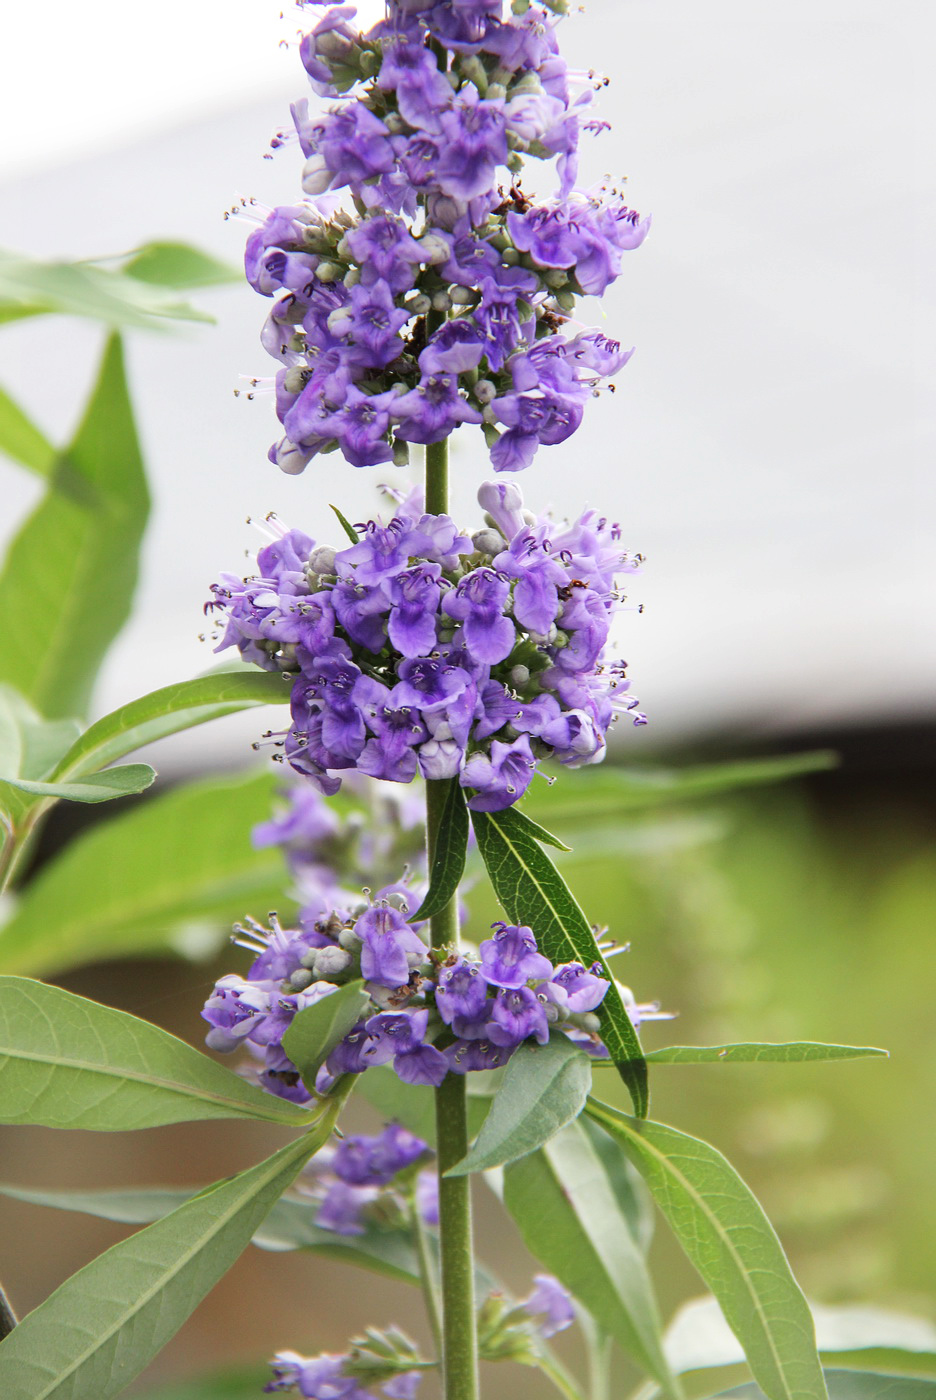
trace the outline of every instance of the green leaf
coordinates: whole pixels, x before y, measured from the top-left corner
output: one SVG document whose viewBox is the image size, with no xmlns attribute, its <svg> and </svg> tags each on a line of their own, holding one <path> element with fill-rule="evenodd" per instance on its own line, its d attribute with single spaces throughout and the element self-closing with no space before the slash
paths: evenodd
<svg viewBox="0 0 936 1400">
<path fill-rule="evenodd" d="M 191 1120 L 242 1117 L 298 1126 L 309 1123 L 308 1111 L 261 1090 L 162 1029 L 136 1017 L 40 982 L 3 976 L 0 985 L 0 1122 L 104 1131 L 122 1131 Z"/>
<path fill-rule="evenodd" d="M 363 989 L 363 981 L 357 979 L 302 1010 L 294 1017 L 283 1038 L 283 1048 L 289 1058 L 296 1066 L 307 1089 L 314 1094 L 317 1072 L 331 1051 L 356 1025 L 369 1001 L 369 996 Z"/>
<path fill-rule="evenodd" d="M 811 1304 L 819 1353 L 826 1364 L 836 1364 L 839 1354 L 847 1353 L 856 1366 L 869 1368 L 868 1354 L 886 1355 L 887 1361 L 880 1369 L 930 1370 L 936 1362 L 936 1327 L 925 1319 L 862 1305 L 830 1306 Z M 666 1329 L 664 1349 L 672 1367 L 677 1373 L 737 1365 L 744 1362 L 744 1351 L 729 1327 L 715 1298 L 705 1297 L 692 1300 L 680 1308 Z"/>
<path fill-rule="evenodd" d="M 100 321 L 113 327 L 162 328 L 165 320 L 183 320 L 213 324 L 214 318 L 181 299 L 172 292 L 120 271 L 107 269 L 88 262 L 42 261 L 0 250 L 0 320 L 7 322 L 39 314 L 67 314 Z"/>
<path fill-rule="evenodd" d="M 18 826 L 25 811 L 32 805 L 30 793 L 20 793 L 18 785 L 14 786 L 12 780 L 38 781 L 47 778 L 64 751 L 72 744 L 80 728 L 74 720 L 44 720 L 20 693 L 11 686 L 0 684 L 0 772 L 8 776 L 0 781 L 0 805 Z"/>
<path fill-rule="evenodd" d="M 810 773 L 830 770 L 838 765 L 838 756 L 828 750 L 794 755 L 670 769 L 664 768 L 631 768 L 608 763 L 600 771 L 592 768 L 565 775 L 562 781 L 530 804 L 534 810 L 542 810 L 551 822 L 573 822 L 606 816 L 611 802 L 616 813 L 635 811 L 716 796 L 745 788 L 792 780 Z"/>
<path fill-rule="evenodd" d="M 156 776 L 155 770 L 147 764 L 123 765 L 90 775 L 79 782 L 40 782 L 10 777 L 0 777 L 0 784 L 5 783 L 27 793 L 54 800 L 68 800 L 86 803 L 99 803 L 139 793 L 151 786 Z"/>
<path fill-rule="evenodd" d="M 825 1371 L 829 1400 L 936 1400 L 936 1381 L 870 1372 L 834 1369 Z M 764 1393 L 757 1385 L 749 1384 L 721 1392 L 710 1400 L 764 1400 Z"/>
<path fill-rule="evenodd" d="M 362 1235 L 346 1236 L 318 1227 L 315 1222 L 319 1207 L 316 1201 L 286 1195 L 277 1202 L 251 1238 L 254 1246 L 271 1252 L 304 1251 L 357 1266 L 401 1282 L 418 1285 L 420 1281 L 418 1261 L 408 1231 L 367 1226 Z M 37 1190 L 0 1183 L 1 1195 L 32 1204 L 85 1214 L 125 1224 L 146 1224 L 164 1217 L 198 1192 L 181 1188 L 153 1188 L 146 1190 L 67 1191 Z"/>
<path fill-rule="evenodd" d="M 357 1079 L 354 1090 L 379 1111 L 384 1119 L 394 1119 L 435 1148 L 436 1144 L 436 1127 L 434 1095 L 430 1087 L 412 1085 L 402 1082 L 390 1068 L 378 1066 L 369 1069 Z M 482 1093 L 472 1093 L 473 1082 L 483 1077 L 476 1073 L 469 1076 L 467 1107 L 469 1137 L 480 1131 L 493 1101 L 493 1095 Z"/>
<path fill-rule="evenodd" d="M 563 1035 L 557 1035 L 543 1046 L 522 1043 L 508 1062 L 502 1086 L 496 1095 L 478 1138 L 464 1159 L 446 1172 L 446 1176 L 460 1176 L 502 1165 L 538 1149 L 580 1113 L 587 1099 L 591 1084 L 590 1058 Z"/>
<path fill-rule="evenodd" d="M 409 921 L 416 922 L 432 917 L 445 908 L 456 893 L 464 872 L 469 831 L 469 821 L 464 792 L 455 777 L 447 780 L 447 790 L 436 837 L 428 891 L 419 909 Z"/>
<path fill-rule="evenodd" d="M 600 1158 L 579 1121 L 568 1125 L 542 1148 L 505 1167 L 503 1187 L 504 1203 L 518 1226 L 528 1249 L 586 1308 L 600 1328 L 608 1334 L 671 1395 L 679 1394 L 662 1351 L 659 1313 L 645 1259 L 618 1204 Z"/>
<path fill-rule="evenodd" d="M 273 799 L 276 781 L 270 772 L 231 779 L 212 779 L 180 786 L 77 837 L 27 885 L 11 918 L 0 931 L 0 968 L 6 972 L 56 972 L 99 958 L 186 947 L 185 937 L 199 935 L 193 951 L 201 957 L 230 925 L 251 910 L 261 916 L 284 904 L 282 862 L 277 850 L 251 848 L 251 830 Z"/>
<path fill-rule="evenodd" d="M 836 1045 L 814 1042 L 768 1043 L 751 1042 L 713 1046 L 670 1046 L 646 1053 L 647 1062 L 680 1064 L 726 1062 L 781 1062 L 785 1063 L 842 1060 L 872 1057 L 888 1057 L 889 1051 L 879 1048 Z"/>
<path fill-rule="evenodd" d="M 291 1142 L 265 1162 L 207 1190 L 164 1218 L 107 1251 L 73 1276 L 22 1321 L 0 1346 L 0 1391 L 6 1400 L 75 1400 L 79 1397 L 110 1400 L 124 1389 L 172 1337 L 202 1299 L 240 1255 L 265 1215 L 332 1130 L 335 1115 L 331 1112 L 314 1131 Z"/>
<path fill-rule="evenodd" d="M 636 1243 L 644 1254 L 648 1252 L 654 1235 L 655 1209 L 652 1198 L 640 1174 L 609 1135 L 584 1113 L 577 1121 L 579 1126 L 584 1132 L 599 1160 L 619 1211 L 627 1223 Z"/>
<path fill-rule="evenodd" d="M 264 1371 L 225 1370 L 204 1375 L 188 1381 L 180 1381 L 145 1390 L 138 1400 L 257 1400 L 270 1376 L 269 1367 Z"/>
<path fill-rule="evenodd" d="M 567 845 L 541 825 L 536 822 L 518 807 L 513 807 L 512 811 L 520 827 L 541 844 L 548 845 L 567 853 L 573 849 Z"/>
<path fill-rule="evenodd" d="M 779 1241 L 757 1200 L 723 1156 L 709 1145 L 661 1124 L 633 1119 L 607 1106 L 591 1100 L 586 1111 L 616 1140 L 642 1174 L 687 1255 L 717 1299 L 728 1322 L 744 1348 L 751 1370 L 770 1400 L 825 1400 L 826 1392 L 816 1348 L 813 1322 L 808 1306 L 790 1270 Z"/>
<path fill-rule="evenodd" d="M 346 534 L 352 543 L 358 543 L 360 539 L 359 534 L 342 513 L 335 505 L 330 505 L 330 508 L 336 516 Z"/>
<path fill-rule="evenodd" d="M 599 1011 L 602 1037 L 629 1090 L 638 1116 L 645 1117 L 650 1103 L 646 1065 L 640 1043 L 615 980 L 600 951 L 591 926 L 558 871 L 512 808 L 494 813 L 472 812 L 472 821 L 484 864 L 497 896 L 512 922 L 534 928 L 541 951 L 555 963 L 578 961 L 587 966 L 599 962 L 610 984 Z"/>
<path fill-rule="evenodd" d="M 188 289 L 241 282 L 243 278 L 242 270 L 223 262 L 188 244 L 169 241 L 153 241 L 136 249 L 121 269 L 122 273 L 145 283 L 177 289 Z"/>
<path fill-rule="evenodd" d="M 56 779 L 69 779 L 90 773 L 146 745 L 171 734 L 251 707 L 289 702 L 292 682 L 279 673 L 249 672 L 218 673 L 171 685 L 134 700 L 92 724 L 62 758 L 55 771 Z"/>
<path fill-rule="evenodd" d="M 4 642 L 0 654 L 0 680 L 14 685 L 44 715 L 51 719 L 85 713 L 97 672 L 110 645 L 128 617 L 137 576 L 139 547 L 149 508 L 148 494 L 128 395 L 120 339 L 113 336 L 106 347 L 95 389 L 74 441 L 56 460 L 47 494 L 13 540 L 0 581 L 0 594 L 4 599 Z"/>
<path fill-rule="evenodd" d="M 55 448 L 47 440 L 39 428 L 35 426 L 22 409 L 0 388 L 0 450 L 12 459 L 42 477 L 48 476 L 56 458 Z"/>
</svg>

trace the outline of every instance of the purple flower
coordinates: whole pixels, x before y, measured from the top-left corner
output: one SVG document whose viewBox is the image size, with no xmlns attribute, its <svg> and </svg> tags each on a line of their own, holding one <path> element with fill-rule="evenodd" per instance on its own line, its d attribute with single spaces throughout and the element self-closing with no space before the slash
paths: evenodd
<svg viewBox="0 0 936 1400">
<path fill-rule="evenodd" d="M 508 577 L 517 580 L 513 601 L 514 616 L 521 625 L 539 634 L 547 634 L 559 612 L 559 587 L 565 585 L 568 576 L 561 562 L 553 556 L 545 529 L 541 527 L 520 533 L 511 541 L 507 549 L 494 558 L 493 567 Z"/>
<path fill-rule="evenodd" d="M 392 391 L 371 395 L 365 393 L 350 383 L 343 403 L 331 413 L 323 414 L 318 424 L 323 437 L 336 439 L 346 459 L 354 466 L 367 466 L 392 460 L 392 449 L 385 439 L 390 423 L 390 409 L 396 396 Z"/>
<path fill-rule="evenodd" d="M 353 1377 L 346 1375 L 344 1368 L 349 1358 L 345 1355 L 325 1354 L 309 1359 L 290 1351 L 277 1353 L 272 1363 L 275 1379 L 264 1388 L 268 1392 L 291 1390 L 298 1386 L 300 1394 L 310 1400 L 373 1400 Z"/>
<path fill-rule="evenodd" d="M 450 1072 L 462 1074 L 474 1071 L 484 1071 L 502 1067 L 508 1060 L 515 1046 L 508 1045 L 493 1044 L 490 1039 L 459 1039 L 445 1049 L 444 1053 Z"/>
<path fill-rule="evenodd" d="M 511 744 L 493 740 L 489 757 L 479 751 L 473 754 L 463 768 L 459 779 L 461 786 L 475 789 L 475 795 L 468 800 L 469 809 L 480 811 L 498 811 L 510 806 L 525 792 L 531 781 L 536 765 L 528 737 L 523 734 Z"/>
<path fill-rule="evenodd" d="M 376 737 L 367 741 L 357 761 L 357 768 L 371 777 L 396 782 L 410 782 L 416 776 L 417 758 L 414 746 L 421 744 L 428 736 L 428 732 L 417 711 L 410 707 L 394 708 L 380 703 L 364 707 L 368 728 Z"/>
<path fill-rule="evenodd" d="M 391 700 L 396 706 L 412 706 L 427 713 L 447 705 L 464 692 L 470 681 L 469 675 L 461 666 L 454 664 L 446 657 L 441 656 L 437 658 L 416 658 L 404 660 L 398 668 L 399 682 L 392 693 Z"/>
<path fill-rule="evenodd" d="M 347 184 L 360 185 L 373 177 L 391 171 L 395 157 L 389 133 L 385 125 L 360 101 L 354 100 L 330 113 L 310 128 L 306 128 L 300 119 L 298 125 L 303 154 L 314 157 L 314 153 L 319 152 L 330 177 L 322 184 L 316 173 L 321 168 L 316 164 L 308 166 L 302 181 L 307 193 L 318 194 L 326 188 Z"/>
<path fill-rule="evenodd" d="M 369 1185 L 350 1185 L 343 1179 L 331 1184 L 319 1205 L 315 1221 L 319 1227 L 344 1236 L 354 1236 L 363 1234 L 366 1228 L 362 1220 L 363 1210 L 378 1196 L 378 1191 Z"/>
<path fill-rule="evenodd" d="M 438 127 L 438 113 L 451 99 L 453 91 L 438 67 L 434 53 L 419 40 L 415 40 L 404 32 L 385 38 L 382 47 L 383 56 L 377 85 L 384 91 L 395 91 L 400 113 L 410 126 L 435 131 Z"/>
<path fill-rule="evenodd" d="M 411 1166 L 427 1153 L 427 1143 L 396 1123 L 390 1123 L 381 1134 L 375 1136 L 357 1135 L 345 1137 L 340 1143 L 330 1164 L 330 1168 L 341 1181 L 354 1186 L 384 1187 L 401 1171 Z M 375 1017 L 373 1022 L 379 1022 L 381 1018 Z"/>
<path fill-rule="evenodd" d="M 478 965 L 467 962 L 462 956 L 453 963 L 444 965 L 438 977 L 436 988 L 436 1006 L 444 1021 L 450 1025 L 461 1020 L 475 1021 L 482 1015 L 487 1003 L 487 982 Z"/>
<path fill-rule="evenodd" d="M 552 964 L 538 949 L 532 930 L 526 926 L 509 926 L 502 923 L 494 926 L 496 930 L 494 937 L 480 944 L 481 968 L 484 979 L 492 986 L 510 989 L 519 988 L 531 980 L 551 977 L 553 970 Z"/>
<path fill-rule="evenodd" d="M 330 316 L 329 327 L 334 333 L 346 336 L 352 345 L 347 354 L 347 362 L 365 367 L 383 368 L 397 358 L 404 348 L 398 332 L 411 316 L 406 309 L 396 307 L 393 290 L 384 280 L 363 281 L 352 288 L 349 305 Z M 381 395 L 388 403 L 393 401 L 391 396 Z"/>
<path fill-rule="evenodd" d="M 270 987 L 259 983 L 251 983 L 233 973 L 219 979 L 201 1014 L 212 1028 L 206 1036 L 206 1043 L 212 1050 L 229 1053 L 258 1031 L 269 1015 L 271 1006 Z"/>
<path fill-rule="evenodd" d="M 381 652 L 386 639 L 386 616 L 389 605 L 387 595 L 380 586 L 370 586 L 356 582 L 338 582 L 328 596 L 341 625 L 353 641 L 375 653 Z M 317 648 L 310 646 L 309 651 L 314 653 Z"/>
<path fill-rule="evenodd" d="M 422 1378 L 422 1372 L 418 1370 L 400 1373 L 382 1386 L 383 1393 L 387 1400 L 415 1400 Z"/>
<path fill-rule="evenodd" d="M 436 372 L 423 375 L 417 387 L 398 398 L 394 406 L 394 417 L 400 419 L 394 431 L 397 437 L 405 441 L 427 444 L 443 441 L 459 424 L 466 422 L 477 424 L 482 422 L 482 414 L 459 396 L 457 375 Z"/>
<path fill-rule="evenodd" d="M 394 988 L 405 985 L 409 979 L 411 968 L 419 965 L 426 957 L 426 946 L 410 926 L 401 912 L 389 905 L 376 905 L 367 910 L 356 922 L 353 930 L 362 939 L 361 970 L 364 978 L 379 985 Z"/>
<path fill-rule="evenodd" d="M 554 445 L 565 441 L 581 424 L 584 408 L 579 400 L 568 395 L 544 393 L 537 395 L 512 393 L 496 398 L 490 405 L 498 420 L 508 425 L 508 430 L 495 444 L 491 452 L 491 461 L 496 471 L 520 471 L 531 465 L 539 445 Z"/>
<path fill-rule="evenodd" d="M 385 282 L 394 296 L 411 289 L 414 275 L 413 269 L 424 260 L 423 250 L 402 220 L 386 214 L 377 214 L 363 221 L 357 228 L 349 230 L 345 236 L 350 250 L 361 268 L 362 281 L 368 285 L 381 281 Z"/>
<path fill-rule="evenodd" d="M 438 1173 L 433 1167 L 421 1171 L 417 1178 L 415 1194 L 416 1204 L 424 1223 L 430 1226 L 437 1226 L 439 1222 L 439 1192 Z"/>
<path fill-rule="evenodd" d="M 484 344 L 478 328 L 468 318 L 457 318 L 446 321 L 432 337 L 419 356 L 420 369 L 424 374 L 445 373 L 461 373 L 474 368 L 479 364 L 484 352 Z"/>
<path fill-rule="evenodd" d="M 489 1038 L 495 1045 L 511 1048 L 533 1035 L 540 1045 L 547 1043 L 549 1036 L 549 1026 L 545 1006 L 535 992 L 525 986 L 499 991 L 492 1005 L 488 1033 Z"/>
<path fill-rule="evenodd" d="M 437 645 L 436 616 L 442 591 L 440 586 L 441 568 L 437 563 L 415 565 L 400 572 L 387 585 L 393 607 L 389 615 L 388 630 L 391 642 L 403 656 L 413 658 L 427 655 Z"/>
<path fill-rule="evenodd" d="M 448 1064 L 441 1052 L 424 1042 L 428 1019 L 428 1009 L 407 1013 L 384 1013 L 373 1017 L 366 1023 L 370 1041 L 367 1056 L 370 1063 L 383 1064 L 392 1058 L 394 1071 L 404 1082 L 438 1087 L 448 1070 Z"/>
<path fill-rule="evenodd" d="M 503 101 L 483 101 L 472 86 L 467 86 L 460 91 L 450 108 L 439 115 L 439 125 L 441 130 L 440 155 L 436 171 L 436 180 L 444 191 L 458 199 L 468 201 L 490 190 L 493 184 L 497 165 L 506 163 L 508 153 Z"/>
<path fill-rule="evenodd" d="M 462 578 L 454 591 L 446 595 L 443 604 L 445 612 L 453 618 L 462 622 L 465 645 L 475 660 L 492 665 L 504 660 L 511 652 L 516 641 L 516 633 L 513 623 L 502 614 L 509 597 L 509 583 L 492 569 L 479 568 Z"/>
<path fill-rule="evenodd" d="M 310 78 L 313 89 L 319 96 L 335 96 L 334 79 L 334 68 L 349 65 L 355 58 L 359 35 L 344 22 L 356 15 L 354 6 L 333 6 L 311 32 L 304 36 L 300 44 L 300 57 L 304 67 Z"/>
<path fill-rule="evenodd" d="M 534 1316 L 541 1315 L 543 1320 L 538 1328 L 544 1337 L 548 1338 L 571 1325 L 575 1319 L 575 1312 L 571 1296 L 558 1280 L 549 1275 L 540 1274 L 534 1276 L 535 1290 L 523 1304 L 524 1310 Z"/>
<path fill-rule="evenodd" d="M 557 967 L 550 980 L 564 992 L 566 1005 L 573 1014 L 593 1011 L 601 1003 L 610 984 L 606 978 L 596 974 L 594 970 L 588 972 L 580 963 L 571 963 Z"/>
</svg>

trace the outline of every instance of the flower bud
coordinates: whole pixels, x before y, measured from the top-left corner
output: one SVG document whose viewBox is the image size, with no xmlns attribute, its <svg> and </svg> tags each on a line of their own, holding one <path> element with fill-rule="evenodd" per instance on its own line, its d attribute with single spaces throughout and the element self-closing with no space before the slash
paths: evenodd
<svg viewBox="0 0 936 1400">
<path fill-rule="evenodd" d="M 334 548 L 327 546 L 317 546 L 309 556 L 308 565 L 309 571 L 317 575 L 333 574 L 335 570 L 335 564 L 336 552 Z"/>
<path fill-rule="evenodd" d="M 496 529 L 485 529 L 474 533 L 471 537 L 473 545 L 478 552 L 485 555 L 492 556 L 502 551 L 504 546 L 504 539 Z"/>
<path fill-rule="evenodd" d="M 479 379 L 474 387 L 474 395 L 481 404 L 486 405 L 490 403 L 497 395 L 497 389 L 493 382 L 487 379 Z"/>
<path fill-rule="evenodd" d="M 314 965 L 314 973 L 316 978 L 320 980 L 331 980 L 345 971 L 352 962 L 351 954 L 343 948 L 331 947 L 326 947 L 315 950 Z"/>
</svg>

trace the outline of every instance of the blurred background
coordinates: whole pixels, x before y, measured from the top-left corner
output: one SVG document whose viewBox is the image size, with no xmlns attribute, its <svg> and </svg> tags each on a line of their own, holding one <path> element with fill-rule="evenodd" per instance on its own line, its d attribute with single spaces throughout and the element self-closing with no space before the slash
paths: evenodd
<svg viewBox="0 0 936 1400">
<path fill-rule="evenodd" d="M 702 12 L 687 0 L 596 0 L 562 27 L 570 62 L 609 73 L 599 112 L 614 128 L 583 149 L 583 181 L 626 174 L 630 200 L 655 226 L 593 318 L 638 353 L 567 444 L 543 450 L 521 483 L 531 502 L 567 514 L 590 504 L 621 519 L 625 543 L 649 558 L 618 638 L 651 726 L 618 734 L 616 762 L 660 765 L 823 746 L 841 754 L 840 768 L 791 785 L 628 816 L 601 802 L 560 834 L 577 845 L 566 872 L 594 918 L 634 945 L 624 974 L 641 998 L 660 998 L 680 1021 L 647 1030 L 647 1044 L 807 1038 L 889 1046 L 891 1061 L 822 1066 L 658 1067 L 654 1115 L 707 1137 L 728 1154 L 763 1199 L 809 1295 L 822 1301 L 864 1299 L 933 1314 L 934 1020 L 936 646 L 933 642 L 932 261 L 924 233 L 933 204 L 933 7 L 835 0 L 770 7 L 715 0 Z M 58 2 L 14 15 L 0 98 L 7 141 L 0 157 L 0 246 L 53 258 L 121 254 L 155 237 L 183 239 L 236 263 L 249 226 L 222 215 L 241 196 L 290 203 L 298 187 L 298 150 L 262 157 L 305 84 L 294 45 L 300 13 L 258 3 L 166 0 L 157 13 L 99 0 L 79 9 Z M 379 472 L 334 472 L 334 458 L 287 479 L 265 460 L 277 427 L 269 394 L 233 394 L 272 369 L 257 340 L 266 305 L 242 284 L 197 293 L 217 325 L 129 337 L 129 372 L 155 502 L 135 614 L 112 652 L 95 701 L 97 713 L 213 664 L 199 609 L 218 570 L 240 571 L 259 540 L 245 519 L 272 511 L 321 539 L 333 538 L 329 501 L 354 521 L 374 512 Z M 397 1286 L 359 1278 L 335 1264 L 249 1252 L 136 1387 L 216 1364 L 259 1362 L 279 1346 L 336 1349 L 363 1322 L 419 1324 Z M 259 1159 L 272 1134 L 254 1125 L 194 1125 L 109 1138 L 4 1129 L 4 1179 L 52 1186 L 207 1180 Z M 87 394 L 102 332 L 88 321 L 40 317 L 2 330 L 2 383 L 56 442 L 67 439 Z M 0 1274 L 23 1312 L 121 1233 L 118 1227 L 2 1201 Z M 151 1018 L 198 1044 L 200 1002 L 230 957 L 210 966 L 153 958 L 79 968 L 63 984 Z M 150 752 L 163 781 L 245 765 L 262 720 L 253 712 L 180 735 Z M 453 513 L 471 519 L 473 494 L 486 473 L 478 442 L 462 434 L 455 450 Z M 42 489 L 36 479 L 3 462 L 2 544 L 11 537 Z M 482 1196 L 482 1221 L 498 1269 L 523 1291 L 523 1254 Z M 701 1288 L 662 1237 L 655 1247 L 665 1311 Z M 45 859 L 89 816 L 73 808 L 47 830 Z M 480 884 L 471 898 L 477 930 L 496 914 Z M 489 1378 L 492 1398 L 517 1385 L 507 1366 Z M 529 809 L 549 820 L 551 793 Z"/>
</svg>

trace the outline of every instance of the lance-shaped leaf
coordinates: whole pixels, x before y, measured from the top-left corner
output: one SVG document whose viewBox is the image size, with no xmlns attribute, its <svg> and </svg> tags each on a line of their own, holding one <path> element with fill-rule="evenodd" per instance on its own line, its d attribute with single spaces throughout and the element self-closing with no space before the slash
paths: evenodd
<svg viewBox="0 0 936 1400">
<path fill-rule="evenodd" d="M 587 1112 L 615 1139 L 637 1167 L 687 1255 L 721 1305 L 726 1319 L 744 1348 L 752 1372 L 770 1400 L 827 1400 L 809 1307 L 792 1274 L 782 1248 L 759 1203 L 725 1158 L 708 1144 L 661 1124 L 635 1120 L 605 1105 L 590 1100 Z"/>
<path fill-rule="evenodd" d="M 401 1282 L 418 1285 L 420 1281 L 419 1262 L 408 1231 L 397 1229 L 384 1229 L 368 1224 L 361 1235 L 347 1236 L 316 1226 L 317 1201 L 286 1195 L 276 1203 L 251 1238 L 254 1246 L 272 1252 L 303 1250 L 320 1257 L 342 1261 Z M 125 1189 L 94 1191 L 39 1190 L 0 1183 L 1 1195 L 31 1204 L 84 1214 L 125 1224 L 147 1224 L 162 1218 L 198 1193 L 194 1189 L 176 1188 Z"/>
<path fill-rule="evenodd" d="M 436 1125 L 434 1095 L 427 1087 L 404 1083 L 390 1068 L 378 1066 L 357 1077 L 354 1089 L 388 1120 L 395 1119 L 434 1148 L 436 1144 Z M 477 1072 L 467 1076 L 467 1111 L 469 1137 L 476 1135 L 480 1130 L 493 1102 L 493 1096 L 489 1093 L 473 1092 L 476 1082 L 486 1077 Z"/>
<path fill-rule="evenodd" d="M 338 507 L 332 504 L 330 508 L 333 512 L 338 520 L 342 528 L 352 543 L 358 543 L 360 539 L 359 533 L 343 514 Z"/>
<path fill-rule="evenodd" d="M 107 1007 L 56 987 L 18 977 L 0 977 L 0 1122 L 113 1131 L 142 1128 L 189 1120 L 242 1117 L 296 1125 L 308 1124 L 309 1114 L 302 1108 L 261 1091 L 171 1034 L 126 1012 Z"/>
<path fill-rule="evenodd" d="M 936 1381 L 925 1379 L 863 1371 L 829 1369 L 824 1372 L 830 1400 L 936 1400 Z M 764 1392 L 755 1384 L 747 1384 L 721 1392 L 710 1400 L 765 1400 Z"/>
<path fill-rule="evenodd" d="M 587 967 L 600 962 L 610 984 L 599 1011 L 602 1037 L 629 1090 L 638 1116 L 647 1116 L 649 1097 L 646 1063 L 640 1043 L 622 997 L 600 951 L 591 926 L 555 866 L 512 809 L 493 813 L 471 812 L 480 852 L 497 897 L 513 923 L 531 926 L 542 952 L 555 963 L 578 961 Z"/>
<path fill-rule="evenodd" d="M 504 1203 L 519 1228 L 528 1249 L 582 1303 L 602 1330 L 615 1338 L 625 1351 L 661 1385 L 666 1394 L 679 1394 L 663 1354 L 659 1313 L 644 1256 L 620 1207 L 592 1141 L 579 1122 L 567 1126 L 539 1150 L 505 1167 L 503 1186 Z"/>
<path fill-rule="evenodd" d="M 502 1085 L 495 1096 L 478 1138 L 464 1159 L 446 1172 L 448 1176 L 464 1175 L 502 1165 L 520 1158 L 540 1147 L 580 1113 L 586 1102 L 591 1084 L 591 1068 L 589 1057 L 562 1034 L 552 1037 L 543 1047 L 526 1042 L 519 1046 L 508 1062 Z"/>
<path fill-rule="evenodd" d="M 0 775 L 0 784 L 5 783 L 25 793 L 52 801 L 65 800 L 94 804 L 140 793 L 152 785 L 156 776 L 155 770 L 148 764 L 122 765 L 89 775 L 78 781 L 42 782 Z"/>
<path fill-rule="evenodd" d="M 107 1251 L 69 1279 L 21 1323 L 0 1346 L 0 1392 L 6 1400 L 109 1400 L 120 1393 L 165 1345 L 242 1252 L 261 1221 L 310 1156 L 324 1143 L 334 1124 L 332 1111 L 314 1131 L 293 1141 L 265 1162 L 209 1189 L 164 1218 Z"/>
<path fill-rule="evenodd" d="M 293 1019 L 283 1038 L 283 1049 L 299 1071 L 303 1081 L 310 1092 L 314 1092 L 317 1072 L 331 1051 L 356 1025 L 369 1001 L 369 996 L 363 989 L 363 982 L 358 979 L 321 998 L 321 1000 L 299 1012 Z"/>
<path fill-rule="evenodd" d="M 271 803 L 276 783 L 271 772 L 234 779 L 212 779 L 181 786 L 79 836 L 27 886 L 12 917 L 0 931 L 0 967 L 5 972 L 43 973 L 100 958 L 187 946 L 183 939 L 198 934 L 196 949 L 202 956 L 233 923 L 250 911 L 261 917 L 284 904 L 282 862 L 276 850 L 253 850 L 250 833 L 258 817 Z"/>
<path fill-rule="evenodd" d="M 47 440 L 42 432 L 26 415 L 23 410 L 0 388 L 0 450 L 12 459 L 42 477 L 48 476 L 56 457 L 56 450 Z"/>
<path fill-rule="evenodd" d="M 187 289 L 241 282 L 243 275 L 242 270 L 221 261 L 191 245 L 172 241 L 153 241 L 135 249 L 121 269 L 123 273 L 145 283 L 177 289 Z"/>
<path fill-rule="evenodd" d="M 104 655 L 129 615 L 137 575 L 139 547 L 150 504 L 126 383 L 120 339 L 113 336 L 106 347 L 92 398 L 73 442 L 56 460 L 46 495 L 13 540 L 0 581 L 0 594 L 4 601 L 4 636 L 0 656 L 0 679 L 17 687 L 48 719 L 83 714 Z"/>
<path fill-rule="evenodd" d="M 81 729 L 74 720 L 44 720 L 21 694 L 9 685 L 0 684 L 0 806 L 16 827 L 20 827 L 24 814 L 34 803 L 32 793 L 21 791 L 18 780 L 29 782 L 45 780 L 58 760 L 74 741 Z"/>
<path fill-rule="evenodd" d="M 132 701 L 92 724 L 63 756 L 52 777 L 57 780 L 67 780 L 93 772 L 146 745 L 171 734 L 251 707 L 289 702 L 291 681 L 278 673 L 249 671 L 213 674 L 168 686 Z"/>
<path fill-rule="evenodd" d="M 412 917 L 412 923 L 432 917 L 442 911 L 455 895 L 464 872 L 469 831 L 469 821 L 464 792 L 456 778 L 447 780 L 447 787 L 439 825 L 435 835 L 434 850 L 428 891 L 419 909 Z"/>
<path fill-rule="evenodd" d="M 880 1048 L 837 1045 L 813 1042 L 769 1043 L 748 1042 L 713 1046 L 669 1046 L 647 1053 L 646 1057 L 649 1063 L 688 1064 L 702 1063 L 765 1062 L 793 1063 L 844 1060 L 873 1057 L 888 1057 L 889 1051 Z"/>
<path fill-rule="evenodd" d="M 548 845 L 554 848 L 567 853 L 572 849 L 540 824 L 535 821 L 525 812 L 518 807 L 513 807 L 512 812 L 515 823 L 541 844 Z"/>
<path fill-rule="evenodd" d="M 63 314 L 89 318 L 116 327 L 164 329 L 166 320 L 183 320 L 213 323 L 214 318 L 180 298 L 171 290 L 120 271 L 95 265 L 89 262 L 42 261 L 3 250 L 0 254 L 0 320 L 5 322 L 41 314 Z"/>
</svg>

